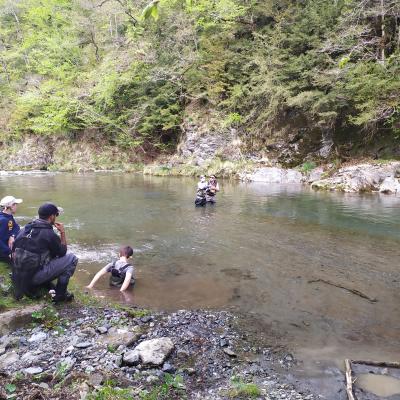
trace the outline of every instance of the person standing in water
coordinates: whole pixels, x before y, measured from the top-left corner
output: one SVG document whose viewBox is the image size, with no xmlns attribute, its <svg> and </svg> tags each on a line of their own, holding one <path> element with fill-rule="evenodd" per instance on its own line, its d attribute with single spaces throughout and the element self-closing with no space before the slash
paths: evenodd
<svg viewBox="0 0 400 400">
<path fill-rule="evenodd" d="M 14 216 L 17 210 L 17 205 L 23 202 L 23 199 L 18 199 L 12 196 L 7 196 L 0 200 L 0 204 L 1 209 L 0 216 L 0 260 L 8 263 L 9 265 L 11 262 L 11 252 L 15 238 L 18 234 L 20 230 L 19 225 L 15 222 Z"/>
<path fill-rule="evenodd" d="M 206 203 L 206 191 L 208 187 L 208 184 L 204 175 L 200 175 L 200 180 L 197 185 L 197 189 L 195 203 L 196 206 L 204 206 Z"/>
<path fill-rule="evenodd" d="M 220 190 L 219 185 L 215 176 L 213 175 L 211 175 L 209 180 L 208 183 L 208 187 L 206 191 L 206 201 L 212 203 L 216 203 L 216 193 Z"/>
</svg>

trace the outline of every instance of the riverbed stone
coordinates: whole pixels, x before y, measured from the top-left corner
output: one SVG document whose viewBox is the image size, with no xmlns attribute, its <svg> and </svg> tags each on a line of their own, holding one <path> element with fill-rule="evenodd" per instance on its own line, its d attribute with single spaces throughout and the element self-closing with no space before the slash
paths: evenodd
<svg viewBox="0 0 400 400">
<path fill-rule="evenodd" d="M 18 361 L 20 357 L 19 356 L 15 351 L 11 351 L 6 353 L 1 356 L 0 357 L 0 369 L 5 369 L 13 364 Z"/>
<path fill-rule="evenodd" d="M 101 326 L 97 328 L 97 331 L 101 334 L 106 334 L 108 332 L 108 328 L 104 326 Z"/>
<path fill-rule="evenodd" d="M 107 334 L 103 335 L 99 340 L 103 344 L 117 347 L 121 345 L 129 347 L 141 338 L 142 333 L 139 327 L 130 328 L 132 327 L 123 327 L 121 328 L 113 327 L 108 330 Z"/>
<path fill-rule="evenodd" d="M 144 365 L 153 365 L 158 366 L 164 363 L 165 360 L 173 350 L 175 346 L 171 338 L 167 337 L 162 337 L 160 338 L 152 339 L 144 341 L 137 346 L 130 355 L 130 357 L 134 358 L 136 353 Z"/>
<path fill-rule="evenodd" d="M 140 359 L 138 351 L 132 350 L 127 352 L 123 355 L 123 363 L 130 366 L 134 366 L 139 364 L 140 363 Z"/>
<path fill-rule="evenodd" d="M 43 369 L 40 367 L 30 367 L 25 369 L 24 368 L 23 372 L 28 375 L 35 375 L 39 374 L 43 372 Z"/>
<path fill-rule="evenodd" d="M 47 334 L 45 332 L 41 331 L 39 331 L 31 336 L 28 340 L 29 343 L 32 343 L 41 342 L 47 339 Z"/>
<path fill-rule="evenodd" d="M 74 346 L 77 348 L 81 349 L 85 349 L 92 346 L 92 343 L 87 341 L 83 342 L 80 342 L 75 344 Z"/>
</svg>

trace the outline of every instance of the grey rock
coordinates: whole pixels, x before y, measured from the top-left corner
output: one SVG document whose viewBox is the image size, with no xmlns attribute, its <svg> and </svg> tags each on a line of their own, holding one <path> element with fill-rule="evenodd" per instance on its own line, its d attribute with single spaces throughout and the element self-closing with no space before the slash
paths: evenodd
<svg viewBox="0 0 400 400">
<path fill-rule="evenodd" d="M 148 322 L 152 321 L 152 317 L 150 316 L 144 316 L 140 318 L 140 321 L 144 323 L 148 323 Z"/>
<path fill-rule="evenodd" d="M 0 357 L 0 369 L 6 368 L 10 366 L 19 360 L 20 357 L 19 356 L 15 351 L 11 351 L 6 353 L 1 356 Z"/>
<path fill-rule="evenodd" d="M 39 374 L 43 372 L 43 369 L 40 367 L 31 367 L 23 370 L 24 373 L 30 375 L 34 375 Z"/>
<path fill-rule="evenodd" d="M 265 167 L 257 170 L 251 174 L 246 174 L 241 176 L 241 179 L 244 180 L 256 182 L 272 183 L 281 184 L 300 184 L 303 179 L 303 175 L 299 171 L 291 169 L 285 169 L 274 167 Z"/>
<path fill-rule="evenodd" d="M 138 340 L 141 336 L 140 328 L 136 327 L 133 329 L 128 327 L 119 328 L 113 327 L 108 330 L 107 334 L 100 337 L 99 341 L 106 345 L 110 345 L 118 347 L 118 346 L 123 345 L 129 347 Z"/>
<path fill-rule="evenodd" d="M 171 364 L 166 362 L 163 366 L 162 369 L 163 372 L 172 373 L 174 373 L 176 370 L 176 368 L 172 365 Z"/>
<path fill-rule="evenodd" d="M 137 365 L 140 363 L 140 359 L 138 351 L 132 350 L 130 351 L 129 351 L 123 355 L 123 363 L 128 365 L 133 366 Z"/>
<path fill-rule="evenodd" d="M 400 165 L 399 161 L 386 164 L 360 164 L 347 167 L 341 168 L 328 178 L 320 179 L 312 183 L 311 187 L 318 190 L 336 190 L 348 192 L 376 191 L 381 190 L 382 184 L 386 180 L 388 188 L 388 192 L 392 192 L 389 188 L 393 187 L 396 188 L 395 174 Z M 382 190 L 386 191 L 385 186 Z"/>
<path fill-rule="evenodd" d="M 108 332 L 108 328 L 104 326 L 101 326 L 97 328 L 97 331 L 101 334 L 106 334 Z"/>
<path fill-rule="evenodd" d="M 392 177 L 388 177 L 383 180 L 383 181 L 379 188 L 379 192 L 389 194 L 393 194 L 400 193 L 400 181 L 398 178 Z"/>
<path fill-rule="evenodd" d="M 4 354 L 5 354 L 6 350 L 5 347 L 0 347 L 0 356 Z"/>
<path fill-rule="evenodd" d="M 47 334 L 45 332 L 41 331 L 39 331 L 39 332 L 32 335 L 28 340 L 29 343 L 32 343 L 41 342 L 47 339 Z"/>
<path fill-rule="evenodd" d="M 223 339 L 220 340 L 220 345 L 221 347 L 225 347 L 229 346 L 229 341 L 223 338 Z"/>
<path fill-rule="evenodd" d="M 171 339 L 167 337 L 163 337 L 144 341 L 137 346 L 133 351 L 139 355 L 140 359 L 144 365 L 153 365 L 157 366 L 163 364 L 165 360 L 172 351 L 174 349 L 174 345 Z"/>
<path fill-rule="evenodd" d="M 77 347 L 75 348 L 84 349 L 92 346 L 92 343 L 90 342 L 84 341 L 86 342 L 81 342 L 77 343 L 73 346 Z"/>
<path fill-rule="evenodd" d="M 224 348 L 223 350 L 225 354 L 226 354 L 231 357 L 237 357 L 237 354 L 230 348 Z"/>
</svg>

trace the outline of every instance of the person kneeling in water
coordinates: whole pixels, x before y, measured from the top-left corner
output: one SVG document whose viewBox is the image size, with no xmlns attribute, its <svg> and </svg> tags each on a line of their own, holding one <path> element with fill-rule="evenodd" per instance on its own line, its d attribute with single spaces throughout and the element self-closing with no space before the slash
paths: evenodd
<svg viewBox="0 0 400 400">
<path fill-rule="evenodd" d="M 133 286 L 135 282 L 134 275 L 134 266 L 129 263 L 128 259 L 132 257 L 133 253 L 133 249 L 129 246 L 125 246 L 120 248 L 119 253 L 119 259 L 115 261 L 108 264 L 97 273 L 87 287 L 89 289 L 93 288 L 96 282 L 104 275 L 111 272 L 110 279 L 110 285 L 120 287 L 120 292 L 124 291 L 131 285 Z"/>
</svg>

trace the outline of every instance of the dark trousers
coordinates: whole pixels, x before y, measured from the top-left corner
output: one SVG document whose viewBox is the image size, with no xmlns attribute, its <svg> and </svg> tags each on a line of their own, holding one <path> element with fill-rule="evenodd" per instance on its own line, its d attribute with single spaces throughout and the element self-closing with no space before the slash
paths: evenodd
<svg viewBox="0 0 400 400">
<path fill-rule="evenodd" d="M 74 274 L 78 262 L 78 258 L 72 253 L 69 253 L 64 256 L 57 258 L 51 260 L 40 269 L 34 276 L 32 281 L 34 285 L 39 286 L 50 282 L 57 278 L 56 293 L 61 294 L 65 293 L 67 288 L 70 277 Z"/>
</svg>

